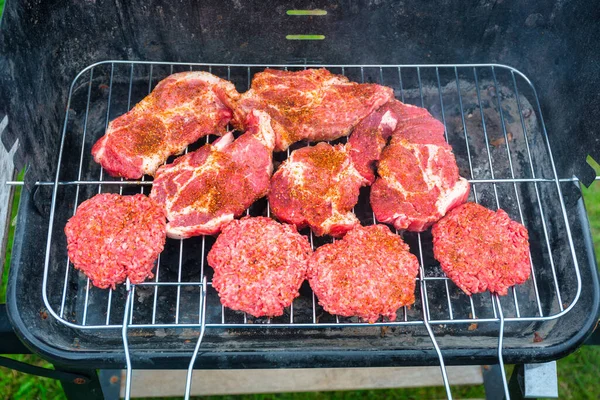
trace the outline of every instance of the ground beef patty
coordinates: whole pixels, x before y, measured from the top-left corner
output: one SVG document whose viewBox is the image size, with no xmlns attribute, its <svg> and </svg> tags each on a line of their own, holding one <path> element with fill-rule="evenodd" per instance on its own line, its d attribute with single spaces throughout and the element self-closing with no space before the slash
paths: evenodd
<svg viewBox="0 0 600 400">
<path fill-rule="evenodd" d="M 319 247 L 309 262 L 308 277 L 310 285 L 324 308 L 327 312 L 343 316 L 358 316 L 371 323 L 376 322 L 381 315 L 392 321 L 396 319 L 396 309 L 414 303 L 415 278 L 418 274 L 419 266 L 417 258 L 409 252 L 409 248 L 399 235 L 393 234 L 386 225 L 373 225 L 366 227 L 359 226 L 348 232 L 342 240 Z"/>
<path fill-rule="evenodd" d="M 507 213 L 500 209 L 495 212 L 475 203 L 466 203 L 452 210 L 432 228 L 434 251 L 434 255 L 449 278 L 467 294 L 478 293 L 488 291 L 506 296 L 508 287 L 526 282 L 530 274 L 530 264 L 528 234 L 527 229 L 521 224 L 511 220 Z"/>
<path fill-rule="evenodd" d="M 141 194 L 130 196 L 123 196 L 116 194 L 99 194 L 79 205 L 76 213 L 65 225 L 69 257 L 74 266 L 86 274 L 95 286 L 102 288 L 114 287 L 119 283 L 123 283 L 128 276 L 132 283 L 141 283 L 148 277 L 152 277 L 154 262 L 164 247 L 166 236 L 166 218 L 164 210 L 151 199 Z"/>
<path fill-rule="evenodd" d="M 290 306 L 294 298 L 298 297 L 300 287 L 305 278 L 308 260 L 312 253 L 310 245 L 306 237 L 299 234 L 293 226 L 279 223 L 267 217 L 246 217 L 240 220 L 234 220 L 225 227 L 208 254 L 208 263 L 214 270 L 212 285 L 218 292 L 223 305 L 234 310 L 244 311 L 256 317 L 282 315 L 285 307 Z"/>
</svg>

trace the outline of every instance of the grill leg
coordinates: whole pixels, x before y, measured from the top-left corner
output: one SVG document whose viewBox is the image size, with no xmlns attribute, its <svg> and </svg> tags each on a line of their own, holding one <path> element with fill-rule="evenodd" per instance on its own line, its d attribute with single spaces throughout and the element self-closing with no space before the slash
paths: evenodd
<svg viewBox="0 0 600 400">
<path fill-rule="evenodd" d="M 60 366 L 55 366 L 55 369 L 62 371 L 82 374 L 86 376 L 90 377 L 90 382 L 83 384 L 79 384 L 70 380 L 69 381 L 61 380 L 61 384 L 68 400 L 105 400 L 98 375 L 96 370 L 80 370 L 67 368 Z"/>
<path fill-rule="evenodd" d="M 486 400 L 505 400 L 505 395 L 502 374 L 502 370 L 498 364 L 486 365 L 482 367 L 482 373 L 486 397 Z M 519 396 L 510 391 L 511 400 L 517 400 L 522 398 L 523 395 Z M 509 384 L 509 390 L 511 390 L 512 378 Z M 516 372 L 517 365 L 515 369 Z"/>
</svg>

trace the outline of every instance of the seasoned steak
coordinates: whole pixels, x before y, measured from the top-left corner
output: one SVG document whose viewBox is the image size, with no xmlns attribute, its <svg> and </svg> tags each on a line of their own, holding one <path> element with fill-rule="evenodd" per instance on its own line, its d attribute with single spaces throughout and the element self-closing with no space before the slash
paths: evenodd
<svg viewBox="0 0 600 400">
<path fill-rule="evenodd" d="M 390 142 L 381 154 L 377 170 L 379 176 L 371 188 L 371 205 L 378 221 L 391 224 L 398 230 L 423 231 L 445 215 L 447 211 L 467 200 L 469 192 L 468 181 L 459 176 L 458 168 L 451 148 L 444 139 L 444 126 L 424 109 L 395 101 L 397 123 Z"/>
<path fill-rule="evenodd" d="M 235 141 L 231 132 L 226 134 L 212 144 L 208 144 L 195 151 L 176 159 L 174 163 L 160 167 L 157 172 L 150 196 L 166 208 L 168 221 L 167 236 L 174 238 L 186 238 L 194 236 L 217 234 L 226 223 L 239 216 L 255 201 L 266 195 L 269 187 L 269 180 L 273 170 L 272 155 L 275 138 L 268 114 L 258 111 L 254 111 L 248 115 L 246 125 L 249 129 Z"/>
<path fill-rule="evenodd" d="M 268 198 L 273 213 L 279 220 L 296 225 L 299 229 L 308 225 L 318 237 L 328 234 L 338 238 L 360 223 L 352 210 L 358 199 L 360 187 L 368 183 L 359 173 L 354 166 L 345 146 L 341 145 L 332 146 L 325 143 L 319 143 L 313 147 L 305 147 L 294 151 L 272 177 Z"/>
<path fill-rule="evenodd" d="M 269 218 L 261 217 L 246 217 L 240 220 L 234 220 L 225 227 L 208 254 L 208 263 L 214 270 L 212 285 L 218 292 L 223 305 L 232 309 L 246 312 L 256 317 L 267 316 L 279 316 L 283 314 L 284 308 L 290 306 L 294 298 L 299 297 L 299 289 L 306 276 L 307 263 L 312 251 L 307 238 L 299 234 L 293 226 L 279 223 Z"/>
<path fill-rule="evenodd" d="M 104 136 L 98 140 L 92 149 L 93 158 L 110 174 L 130 179 L 140 178 L 145 174 L 154 175 L 157 168 L 165 162 L 170 155 L 181 153 L 188 145 L 209 134 L 221 135 L 225 132 L 226 126 L 233 116 L 233 112 L 224 104 L 233 104 L 239 96 L 233 84 L 206 72 L 197 71 L 173 74 L 160 82 L 152 92 L 127 113 L 117 118 L 110 123 Z"/>
<path fill-rule="evenodd" d="M 295 72 L 268 69 L 254 75 L 250 90 L 243 94 L 235 110 L 235 119 L 238 126 L 242 126 L 248 112 L 255 109 L 263 110 L 271 116 L 273 128 L 276 134 L 276 151 L 286 150 L 292 143 L 302 140 L 315 141 L 332 140 L 349 134 L 351 129 L 363 118 L 393 98 L 393 89 L 375 84 L 360 84 L 349 81 L 346 77 L 333 74 L 325 69 L 309 69 Z"/>
<path fill-rule="evenodd" d="M 432 228 L 434 248 L 434 255 L 449 278 L 468 295 L 488 291 L 506 296 L 508 288 L 516 284 L 523 284 L 530 276 L 530 262 L 528 232 L 523 225 L 510 219 L 506 212 L 500 209 L 495 212 L 475 203 L 466 203 L 452 210 Z"/>
<path fill-rule="evenodd" d="M 128 276 L 132 283 L 141 283 L 148 277 L 153 278 L 152 270 L 156 259 L 164 247 L 166 238 L 165 231 L 165 211 L 151 199 L 141 194 L 130 196 L 123 196 L 116 194 L 99 194 L 83 202 L 77 209 L 76 213 L 65 225 L 69 258 L 73 265 L 90 278 L 92 284 L 100 288 L 115 288 L 116 284 L 123 283 Z"/>
<path fill-rule="evenodd" d="M 371 323 L 375 322 L 382 316 L 392 321 L 396 319 L 397 308 L 414 303 L 415 280 L 419 269 L 417 258 L 409 252 L 408 246 L 398 235 L 393 234 L 386 225 L 373 225 L 366 227 L 358 226 L 347 233 L 342 240 L 319 247 L 309 261 L 308 278 L 310 285 L 322 306 L 327 312 L 343 316 L 357 316 Z"/>
<path fill-rule="evenodd" d="M 368 181 L 369 185 L 373 184 L 376 177 L 374 171 L 382 152 L 395 129 L 401 112 L 402 103 L 396 100 L 392 100 L 363 119 L 355 128 L 349 137 L 347 147 L 355 167 L 364 178 Z"/>
</svg>

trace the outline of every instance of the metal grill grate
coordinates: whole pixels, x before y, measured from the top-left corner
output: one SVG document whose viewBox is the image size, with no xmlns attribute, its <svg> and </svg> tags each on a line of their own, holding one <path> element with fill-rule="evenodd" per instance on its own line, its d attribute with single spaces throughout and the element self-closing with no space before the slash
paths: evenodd
<svg viewBox="0 0 600 400">
<path fill-rule="evenodd" d="M 430 234 L 402 233 L 421 263 L 417 300 L 413 307 L 400 310 L 396 321 L 381 321 L 374 325 L 457 324 L 491 322 L 541 321 L 557 318 L 573 307 L 580 293 L 580 277 L 561 192 L 535 91 L 526 77 L 512 68 L 496 65 L 348 66 L 322 66 L 360 82 L 377 82 L 394 88 L 396 97 L 408 103 L 425 107 L 446 126 L 446 139 L 453 147 L 461 173 L 472 183 L 471 200 L 493 208 L 503 207 L 514 219 L 526 224 L 532 237 L 532 276 L 526 284 L 512 289 L 506 298 L 496 299 L 488 293 L 467 297 L 444 276 L 432 255 Z M 104 133 L 109 121 L 124 113 L 151 91 L 156 83 L 171 73 L 187 70 L 206 70 L 234 82 L 239 91 L 246 91 L 253 75 L 265 66 L 132 62 L 110 61 L 92 65 L 80 73 L 72 84 L 65 121 L 58 171 L 55 182 L 38 182 L 54 186 L 44 272 L 44 301 L 50 313 L 66 324 L 79 329 L 98 329 L 121 328 L 126 291 L 124 286 L 114 291 L 97 289 L 69 263 L 62 228 L 81 202 L 100 192 L 117 192 L 122 194 L 149 193 L 151 180 L 125 181 L 110 177 L 90 158 L 91 145 Z M 216 292 L 210 286 L 211 269 L 205 268 L 206 255 L 213 241 L 209 236 L 185 240 L 170 240 L 157 263 L 155 279 L 131 287 L 130 327 L 143 328 L 198 327 L 202 321 L 200 311 L 202 278 L 208 275 L 206 328 L 312 327 L 334 327 L 369 325 L 352 318 L 332 316 L 324 313 L 308 286 L 302 288 L 302 294 L 282 317 L 255 319 L 220 306 Z M 364 225 L 374 223 L 366 192 L 362 194 L 355 212 Z M 246 211 L 250 215 L 269 215 L 268 203 L 262 200 Z M 327 241 L 305 232 L 314 248 Z M 546 198 L 560 199 L 561 209 L 552 208 Z M 299 65 L 270 67 L 295 70 L 307 67 Z M 289 151 L 273 157 L 280 163 L 289 155 Z M 556 267 L 557 260 L 568 265 L 561 273 Z M 556 231 L 566 230 L 566 238 L 556 238 Z M 47 278 L 57 274 L 61 280 Z M 206 144 L 216 138 L 207 136 Z M 566 249 L 570 257 L 562 257 Z"/>
<path fill-rule="evenodd" d="M 454 150 L 461 175 L 469 179 L 472 186 L 470 199 L 493 209 L 502 207 L 514 219 L 523 223 L 530 232 L 532 276 L 525 284 L 515 287 L 503 298 L 487 293 L 467 296 L 446 278 L 433 256 L 430 233 L 400 233 L 420 262 L 416 301 L 413 307 L 403 307 L 396 320 L 367 324 L 355 319 L 326 314 L 305 282 L 300 295 L 280 318 L 256 318 L 224 308 L 210 282 L 212 270 L 206 267 L 206 255 L 214 241 L 212 236 L 168 241 L 156 264 L 155 279 L 136 285 L 121 285 L 115 290 L 100 290 L 90 285 L 89 280 L 68 262 L 63 227 L 81 202 L 103 192 L 126 194 L 149 193 L 152 180 L 126 181 L 108 176 L 90 157 L 91 146 L 105 131 L 109 121 L 126 112 L 151 91 L 158 81 L 172 73 L 191 70 L 205 70 L 232 81 L 240 92 L 246 91 L 254 74 L 267 66 L 185 63 L 107 61 L 88 66 L 74 80 L 70 88 L 55 181 L 35 183 L 53 188 L 44 268 L 43 297 L 49 313 L 66 325 L 83 330 L 121 329 L 126 351 L 129 383 L 131 371 L 127 333 L 129 328 L 202 328 L 188 373 L 189 379 L 205 328 L 235 328 L 244 329 L 309 327 L 313 328 L 424 325 L 438 354 L 447 393 L 451 398 L 441 352 L 430 325 L 452 325 L 463 331 L 478 323 L 499 323 L 498 356 L 502 366 L 502 348 L 505 329 L 519 333 L 519 322 L 546 321 L 559 318 L 575 305 L 581 293 L 581 278 L 560 184 L 577 178 L 558 178 L 537 95 L 529 79 L 511 67 L 487 64 L 457 65 L 319 65 L 359 82 L 375 82 L 394 88 L 396 97 L 407 103 L 427 108 L 433 115 L 444 123 L 446 138 Z M 361 192 L 355 212 L 364 226 L 376 222 L 368 200 L 368 187 Z M 271 215 L 268 203 L 262 199 L 247 210 L 248 215 Z M 274 162 L 283 162 L 293 149 L 311 144 L 301 142 L 284 153 L 275 153 Z M 332 239 L 316 237 L 305 230 L 314 249 Z M 277 65 L 269 67 L 290 70 L 306 69 L 306 65 Z M 216 138 L 208 137 L 185 150 L 190 151 Z"/>
</svg>

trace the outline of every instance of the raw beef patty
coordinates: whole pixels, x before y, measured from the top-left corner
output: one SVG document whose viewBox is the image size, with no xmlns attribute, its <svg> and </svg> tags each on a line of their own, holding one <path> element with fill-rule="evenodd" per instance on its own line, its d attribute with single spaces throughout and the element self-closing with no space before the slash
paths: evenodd
<svg viewBox="0 0 600 400">
<path fill-rule="evenodd" d="M 76 213 L 67 223 L 65 227 L 70 261 L 90 278 L 92 284 L 100 288 L 115 288 L 116 284 L 123 283 L 128 276 L 132 283 L 141 283 L 148 277 L 153 278 L 152 270 L 154 263 L 165 244 L 165 211 L 151 199 L 141 194 L 130 196 L 123 196 L 116 194 L 99 194 L 83 202 L 77 209 Z"/>
<path fill-rule="evenodd" d="M 299 297 L 299 289 L 306 276 L 307 263 L 312 251 L 307 238 L 299 234 L 293 226 L 279 223 L 267 217 L 246 217 L 240 220 L 234 220 L 225 227 L 208 254 L 208 263 L 214 269 L 213 286 L 218 292 L 223 305 L 232 309 L 246 312 L 256 317 L 267 316 L 279 316 L 283 314 L 284 308 L 290 306 L 294 298 Z"/>
<path fill-rule="evenodd" d="M 466 203 L 452 210 L 432 228 L 435 257 L 448 277 L 468 295 L 488 291 L 506 296 L 508 288 L 516 284 L 523 284 L 530 276 L 530 264 L 528 232 L 523 225 L 510 219 L 506 212 L 500 209 L 495 212 L 475 203 Z"/>
<path fill-rule="evenodd" d="M 392 321 L 396 319 L 397 308 L 414 303 L 415 280 L 419 269 L 417 258 L 409 252 L 408 246 L 401 237 L 393 233 L 384 225 L 373 225 L 366 227 L 358 226 L 346 234 L 342 240 L 319 247 L 309 261 L 308 277 L 310 285 L 323 308 L 329 313 L 344 316 L 357 316 L 371 323 L 375 322 L 382 316 Z"/>
</svg>

